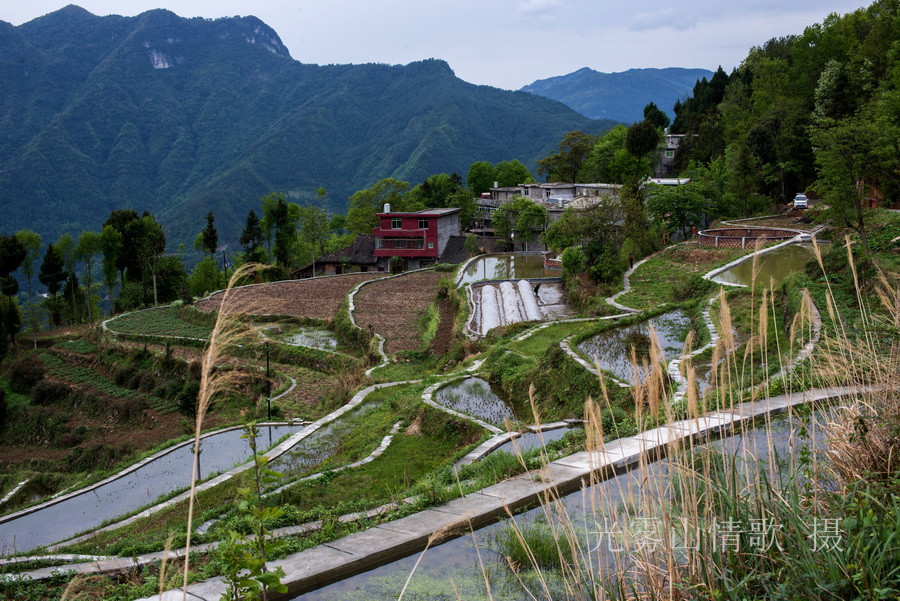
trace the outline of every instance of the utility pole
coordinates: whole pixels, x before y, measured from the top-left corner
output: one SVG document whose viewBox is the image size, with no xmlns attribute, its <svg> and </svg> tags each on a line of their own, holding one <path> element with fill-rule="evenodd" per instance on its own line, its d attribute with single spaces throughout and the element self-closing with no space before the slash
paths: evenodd
<svg viewBox="0 0 900 601">
<path fill-rule="evenodd" d="M 269 342 L 264 343 L 266 358 L 267 399 L 267 418 L 271 421 L 271 385 L 270 374 L 269 351 Z"/>
</svg>

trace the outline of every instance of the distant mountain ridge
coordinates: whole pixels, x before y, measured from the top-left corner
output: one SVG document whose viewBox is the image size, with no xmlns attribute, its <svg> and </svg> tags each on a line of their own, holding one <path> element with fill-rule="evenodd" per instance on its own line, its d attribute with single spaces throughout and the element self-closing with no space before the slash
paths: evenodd
<svg viewBox="0 0 900 601">
<path fill-rule="evenodd" d="M 714 72 L 705 69 L 667 68 L 632 69 L 615 73 L 603 73 L 585 67 L 570 74 L 539 80 L 525 86 L 521 90 L 559 101 L 591 119 L 608 119 L 629 123 L 643 120 L 643 107 L 652 101 L 672 118 L 674 103 L 691 92 L 696 81 L 704 77 L 710 78 Z"/>
<path fill-rule="evenodd" d="M 255 17 L 187 20 L 165 10 L 152 10 L 134 17 L 96 16 L 77 6 L 69 6 L 17 27 L 0 21 L 0 209 L 6 234 L 28 226 L 50 241 L 61 233 L 97 229 L 112 208 L 132 208 L 151 211 L 162 221 L 171 242 L 190 242 L 201 228 L 206 211 L 214 210 L 222 242 L 234 244 L 249 208 L 258 208 L 259 196 L 279 190 L 295 200 L 316 202 L 315 190 L 323 185 L 328 192 L 328 208 L 343 210 L 348 195 L 386 176 L 418 183 L 433 172 L 464 172 L 473 161 L 519 159 L 530 165 L 550 152 L 567 131 L 578 129 L 597 134 L 614 124 L 590 120 L 559 103 L 527 94 L 471 84 L 458 79 L 446 62 L 432 59 L 404 66 L 304 64 L 292 59 L 275 31 Z"/>
</svg>

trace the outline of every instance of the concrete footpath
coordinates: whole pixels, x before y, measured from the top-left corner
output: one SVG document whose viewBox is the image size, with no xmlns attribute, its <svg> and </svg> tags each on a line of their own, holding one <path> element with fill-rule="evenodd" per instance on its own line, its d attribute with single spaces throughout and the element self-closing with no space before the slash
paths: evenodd
<svg viewBox="0 0 900 601">
<path fill-rule="evenodd" d="M 694 438 L 699 439 L 727 435 L 742 424 L 807 403 L 839 398 L 872 389 L 868 387 L 838 387 L 813 390 L 740 404 L 731 409 L 711 413 L 696 419 L 683 420 L 633 436 L 616 440 L 597 450 L 577 453 L 550 463 L 545 467 L 502 482 L 437 507 L 373 527 L 292 555 L 284 559 L 270 562 L 271 567 L 283 567 L 288 593 L 281 598 L 311 590 L 423 550 L 428 546 L 466 533 L 509 515 L 519 509 L 552 500 L 627 470 L 644 460 L 653 460 L 665 454 L 667 447 Z M 195 601 L 219 600 L 227 588 L 220 577 L 189 585 L 186 598 Z M 171 601 L 184 598 L 184 591 L 179 589 L 146 598 L 140 601 Z"/>
</svg>

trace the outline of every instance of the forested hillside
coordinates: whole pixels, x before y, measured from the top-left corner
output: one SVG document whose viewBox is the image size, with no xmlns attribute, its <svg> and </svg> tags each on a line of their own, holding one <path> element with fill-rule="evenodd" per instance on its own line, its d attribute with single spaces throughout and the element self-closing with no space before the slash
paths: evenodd
<svg viewBox="0 0 900 601">
<path fill-rule="evenodd" d="M 725 201 L 735 203 L 739 197 L 749 204 L 739 212 L 753 212 L 772 202 L 787 202 L 796 192 L 807 191 L 813 198 L 821 197 L 837 208 L 845 207 L 846 226 L 862 224 L 855 208 L 876 204 L 896 204 L 900 195 L 900 19 L 897 0 L 881 0 L 866 8 L 841 16 L 834 14 L 794 36 L 773 39 L 751 50 L 741 66 L 729 75 L 720 69 L 712 78 L 698 82 L 691 97 L 676 105 L 672 132 L 686 134 L 675 160 L 678 166 L 726 190 Z"/>
<path fill-rule="evenodd" d="M 532 166 L 564 132 L 574 129 L 599 132 L 608 124 L 588 120 L 560 104 L 528 94 L 469 84 L 457 78 L 445 61 L 431 60 L 406 65 L 306 65 L 291 58 L 275 32 L 256 18 L 184 19 L 162 9 L 131 17 L 97 17 L 80 8 L 71 6 L 20 26 L 0 23 L 0 202 L 7 231 L 28 227 L 50 240 L 59 234 L 97 228 L 112 209 L 132 208 L 157 214 L 172 242 L 191 242 L 198 217 L 215 208 L 225 242 L 234 241 L 249 207 L 257 205 L 260 197 L 275 190 L 299 201 L 323 202 L 315 190 L 324 185 L 327 208 L 343 210 L 349 194 L 387 176 L 418 182 L 437 172 L 465 171 L 473 161 L 519 159 Z"/>
</svg>

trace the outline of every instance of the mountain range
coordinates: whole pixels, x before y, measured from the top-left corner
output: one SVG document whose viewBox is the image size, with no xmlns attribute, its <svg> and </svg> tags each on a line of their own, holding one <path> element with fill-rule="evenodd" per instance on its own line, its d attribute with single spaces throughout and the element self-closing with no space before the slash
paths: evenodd
<svg viewBox="0 0 900 601">
<path fill-rule="evenodd" d="M 0 205 L 4 234 L 30 227 L 50 241 L 61 233 L 97 229 L 112 209 L 131 208 L 153 212 L 165 227 L 170 243 L 189 242 L 204 227 L 206 211 L 214 210 L 221 241 L 234 243 L 249 208 L 258 208 L 259 197 L 277 190 L 298 201 L 317 202 L 316 188 L 327 188 L 326 208 L 343 212 L 348 195 L 387 176 L 417 183 L 432 173 L 457 171 L 464 176 L 471 162 L 518 159 L 533 168 L 536 160 L 550 153 L 565 133 L 577 129 L 595 134 L 612 127 L 613 122 L 589 119 L 558 102 L 530 94 L 470 84 L 456 77 L 447 62 L 432 59 L 401 66 L 379 64 L 322 66 L 294 61 L 274 30 L 255 17 L 185 19 L 165 10 L 153 10 L 134 17 L 98 16 L 72 5 L 19 26 L 0 21 Z"/>
<path fill-rule="evenodd" d="M 614 73 L 603 73 L 585 67 L 570 74 L 539 80 L 525 86 L 520 90 L 559 101 L 591 119 L 609 119 L 626 123 L 634 123 L 643 119 L 643 108 L 651 101 L 672 118 L 674 102 L 689 95 L 698 80 L 711 77 L 714 72 L 704 69 L 670 68 L 655 68 L 635 69 Z"/>
</svg>

